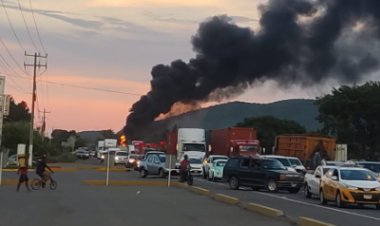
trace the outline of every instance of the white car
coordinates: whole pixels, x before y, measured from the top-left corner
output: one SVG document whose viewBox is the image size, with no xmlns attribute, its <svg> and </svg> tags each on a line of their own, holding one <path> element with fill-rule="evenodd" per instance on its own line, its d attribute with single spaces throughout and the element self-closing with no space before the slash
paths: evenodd
<svg viewBox="0 0 380 226">
<path fill-rule="evenodd" d="M 217 179 L 219 179 L 219 180 L 223 179 L 223 170 L 225 165 L 228 160 L 229 159 L 218 159 L 214 160 L 212 165 L 210 166 L 208 179 L 214 181 Z"/>
<path fill-rule="evenodd" d="M 228 160 L 228 157 L 223 155 L 209 155 L 203 162 L 202 170 L 203 172 L 203 176 L 206 180 L 206 178 L 210 179 L 210 176 L 209 171 L 212 166 L 213 165 L 215 160 L 223 159 L 224 160 Z"/>
<path fill-rule="evenodd" d="M 319 196 L 320 188 L 320 182 L 322 177 L 326 172 L 332 168 L 336 168 L 336 166 L 318 166 L 313 173 L 306 173 L 304 179 L 304 195 L 306 198 L 310 198 L 313 196 Z"/>
<path fill-rule="evenodd" d="M 126 164 L 125 163 L 128 158 L 128 152 L 124 151 L 117 151 L 115 152 L 114 161 L 114 165 L 122 164 Z"/>
<path fill-rule="evenodd" d="M 288 156 L 272 155 L 262 155 L 261 157 L 265 158 L 274 159 L 275 159 L 279 161 L 286 167 L 288 171 L 295 172 L 296 172 L 296 170 L 292 165 L 290 161 Z"/>
<path fill-rule="evenodd" d="M 302 163 L 299 158 L 295 157 L 289 157 L 291 156 L 287 157 L 288 158 L 290 162 L 292 167 L 296 169 L 297 172 L 305 172 L 306 170 L 305 166 Z"/>
<path fill-rule="evenodd" d="M 198 174 L 198 176 L 203 174 L 202 167 L 202 159 L 200 158 L 194 158 L 190 156 L 189 155 L 190 170 L 192 175 L 197 176 Z"/>
</svg>

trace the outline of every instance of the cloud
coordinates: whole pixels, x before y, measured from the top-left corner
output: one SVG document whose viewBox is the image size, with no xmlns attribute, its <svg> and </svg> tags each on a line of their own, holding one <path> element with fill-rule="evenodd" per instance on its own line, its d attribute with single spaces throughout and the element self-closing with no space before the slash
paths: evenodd
<svg viewBox="0 0 380 226">
<path fill-rule="evenodd" d="M 130 33 L 146 33 L 150 35 L 153 34 L 157 34 L 158 32 L 141 25 L 122 20 L 118 18 L 113 17 L 95 16 L 89 16 L 77 13 L 68 12 L 52 10 L 36 9 L 30 10 L 32 9 L 21 6 L 24 12 L 30 12 L 58 20 L 62 21 L 73 26 L 78 27 L 82 29 L 93 30 L 92 34 L 97 33 L 100 31 L 105 30 L 121 32 Z M 20 10 L 18 5 L 16 5 L 13 3 L 4 1 L 4 7 L 9 9 L 16 10 Z M 87 37 L 90 34 L 87 32 L 82 33 Z M 93 18 L 95 19 L 88 19 Z"/>
</svg>

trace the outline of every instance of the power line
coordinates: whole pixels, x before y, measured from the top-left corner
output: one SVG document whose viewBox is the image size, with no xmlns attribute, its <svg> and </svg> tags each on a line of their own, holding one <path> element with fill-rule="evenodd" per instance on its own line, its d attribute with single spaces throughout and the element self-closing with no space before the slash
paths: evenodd
<svg viewBox="0 0 380 226">
<path fill-rule="evenodd" d="M 45 53 L 47 52 L 43 44 L 40 34 L 36 21 L 34 14 L 34 10 L 33 9 L 31 0 L 29 0 L 31 12 L 33 19 L 35 27 L 39 41 L 42 48 Z"/>
<path fill-rule="evenodd" d="M 15 31 L 15 30 L 11 21 L 3 0 L 1 0 L 2 6 L 3 8 L 8 21 L 8 23 L 20 47 L 24 52 L 25 50 L 25 49 L 21 43 L 21 42 L 18 36 Z"/>
<path fill-rule="evenodd" d="M 90 87 L 77 85 L 61 83 L 57 82 L 47 81 L 43 81 L 39 80 L 39 81 L 48 83 L 53 84 L 64 86 L 77 88 L 82 89 L 92 90 L 104 92 L 115 93 L 129 95 L 140 96 L 144 95 L 142 94 L 128 92 L 118 91 L 107 89 L 94 87 Z"/>
<path fill-rule="evenodd" d="M 21 13 L 25 27 L 27 31 L 28 35 L 31 40 L 32 44 L 37 52 L 38 50 L 38 49 L 33 39 L 30 31 L 25 18 L 22 8 L 20 1 L 21 0 L 17 0 L 18 2 L 19 9 Z"/>
<path fill-rule="evenodd" d="M 4 63 L 4 65 L 6 65 L 9 69 L 9 70 L 13 72 L 13 74 L 17 76 L 22 77 L 21 75 L 16 72 L 13 68 L 6 60 L 0 52 L 0 61 L 1 59 Z M 0 40 L 2 43 L 1 39 L 0 37 Z"/>
<path fill-rule="evenodd" d="M 0 37 L 0 42 L 5 49 L 8 54 L 16 65 L 17 65 L 20 70 L 27 74 L 29 73 L 24 69 L 21 66 L 17 61 L 13 55 L 5 44 L 1 38 Z M 6 62 L 4 58 L 2 59 Z M 8 62 L 7 64 L 9 65 Z"/>
</svg>

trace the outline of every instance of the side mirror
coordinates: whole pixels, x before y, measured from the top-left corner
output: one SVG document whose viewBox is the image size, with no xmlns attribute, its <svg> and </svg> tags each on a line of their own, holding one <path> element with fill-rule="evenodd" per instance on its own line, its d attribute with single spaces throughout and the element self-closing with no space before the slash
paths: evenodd
<svg viewBox="0 0 380 226">
<path fill-rule="evenodd" d="M 335 181 L 338 181 L 338 177 L 336 176 L 332 176 L 331 179 Z"/>
</svg>

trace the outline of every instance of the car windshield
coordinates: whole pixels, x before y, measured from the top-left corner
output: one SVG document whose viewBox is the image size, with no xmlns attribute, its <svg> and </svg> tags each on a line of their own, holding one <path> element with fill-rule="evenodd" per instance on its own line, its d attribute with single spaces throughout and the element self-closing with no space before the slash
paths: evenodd
<svg viewBox="0 0 380 226">
<path fill-rule="evenodd" d="M 360 165 L 376 173 L 380 173 L 380 163 L 360 163 Z"/>
<path fill-rule="evenodd" d="M 261 164 L 264 169 L 286 169 L 283 164 L 279 161 L 275 159 L 266 159 L 268 160 L 263 160 L 261 163 Z"/>
<path fill-rule="evenodd" d="M 372 181 L 376 181 L 376 179 L 373 174 L 365 170 L 340 170 L 341 178 L 344 180 L 357 180 Z"/>
<path fill-rule="evenodd" d="M 117 153 L 116 154 L 116 155 L 121 156 L 128 156 L 128 153 L 126 152 L 119 152 Z"/>
<path fill-rule="evenodd" d="M 183 145 L 183 150 L 186 151 L 196 151 L 205 152 L 205 146 L 204 144 L 200 144 L 188 143 Z"/>
<path fill-rule="evenodd" d="M 218 161 L 217 163 L 216 161 L 216 166 L 220 167 L 224 167 L 226 163 L 226 161 Z"/>
<path fill-rule="evenodd" d="M 195 164 L 201 164 L 202 162 L 202 160 L 198 158 L 190 158 L 189 161 L 190 163 Z"/>
<path fill-rule="evenodd" d="M 108 151 L 111 155 L 115 154 L 116 151 Z"/>
<path fill-rule="evenodd" d="M 291 165 L 298 166 L 302 166 L 302 164 L 299 159 L 293 158 L 289 158 L 289 160 L 291 164 Z"/>
<path fill-rule="evenodd" d="M 165 162 L 166 160 L 166 155 L 162 154 L 159 155 L 160 162 Z"/>
<path fill-rule="evenodd" d="M 283 165 L 287 167 L 291 167 L 291 165 L 288 159 L 282 158 L 274 158 L 276 157 L 272 158 L 275 159 L 281 162 L 282 164 Z"/>
<path fill-rule="evenodd" d="M 256 146 L 240 145 L 239 147 L 240 151 L 247 152 L 257 152 L 257 146 Z"/>
</svg>

